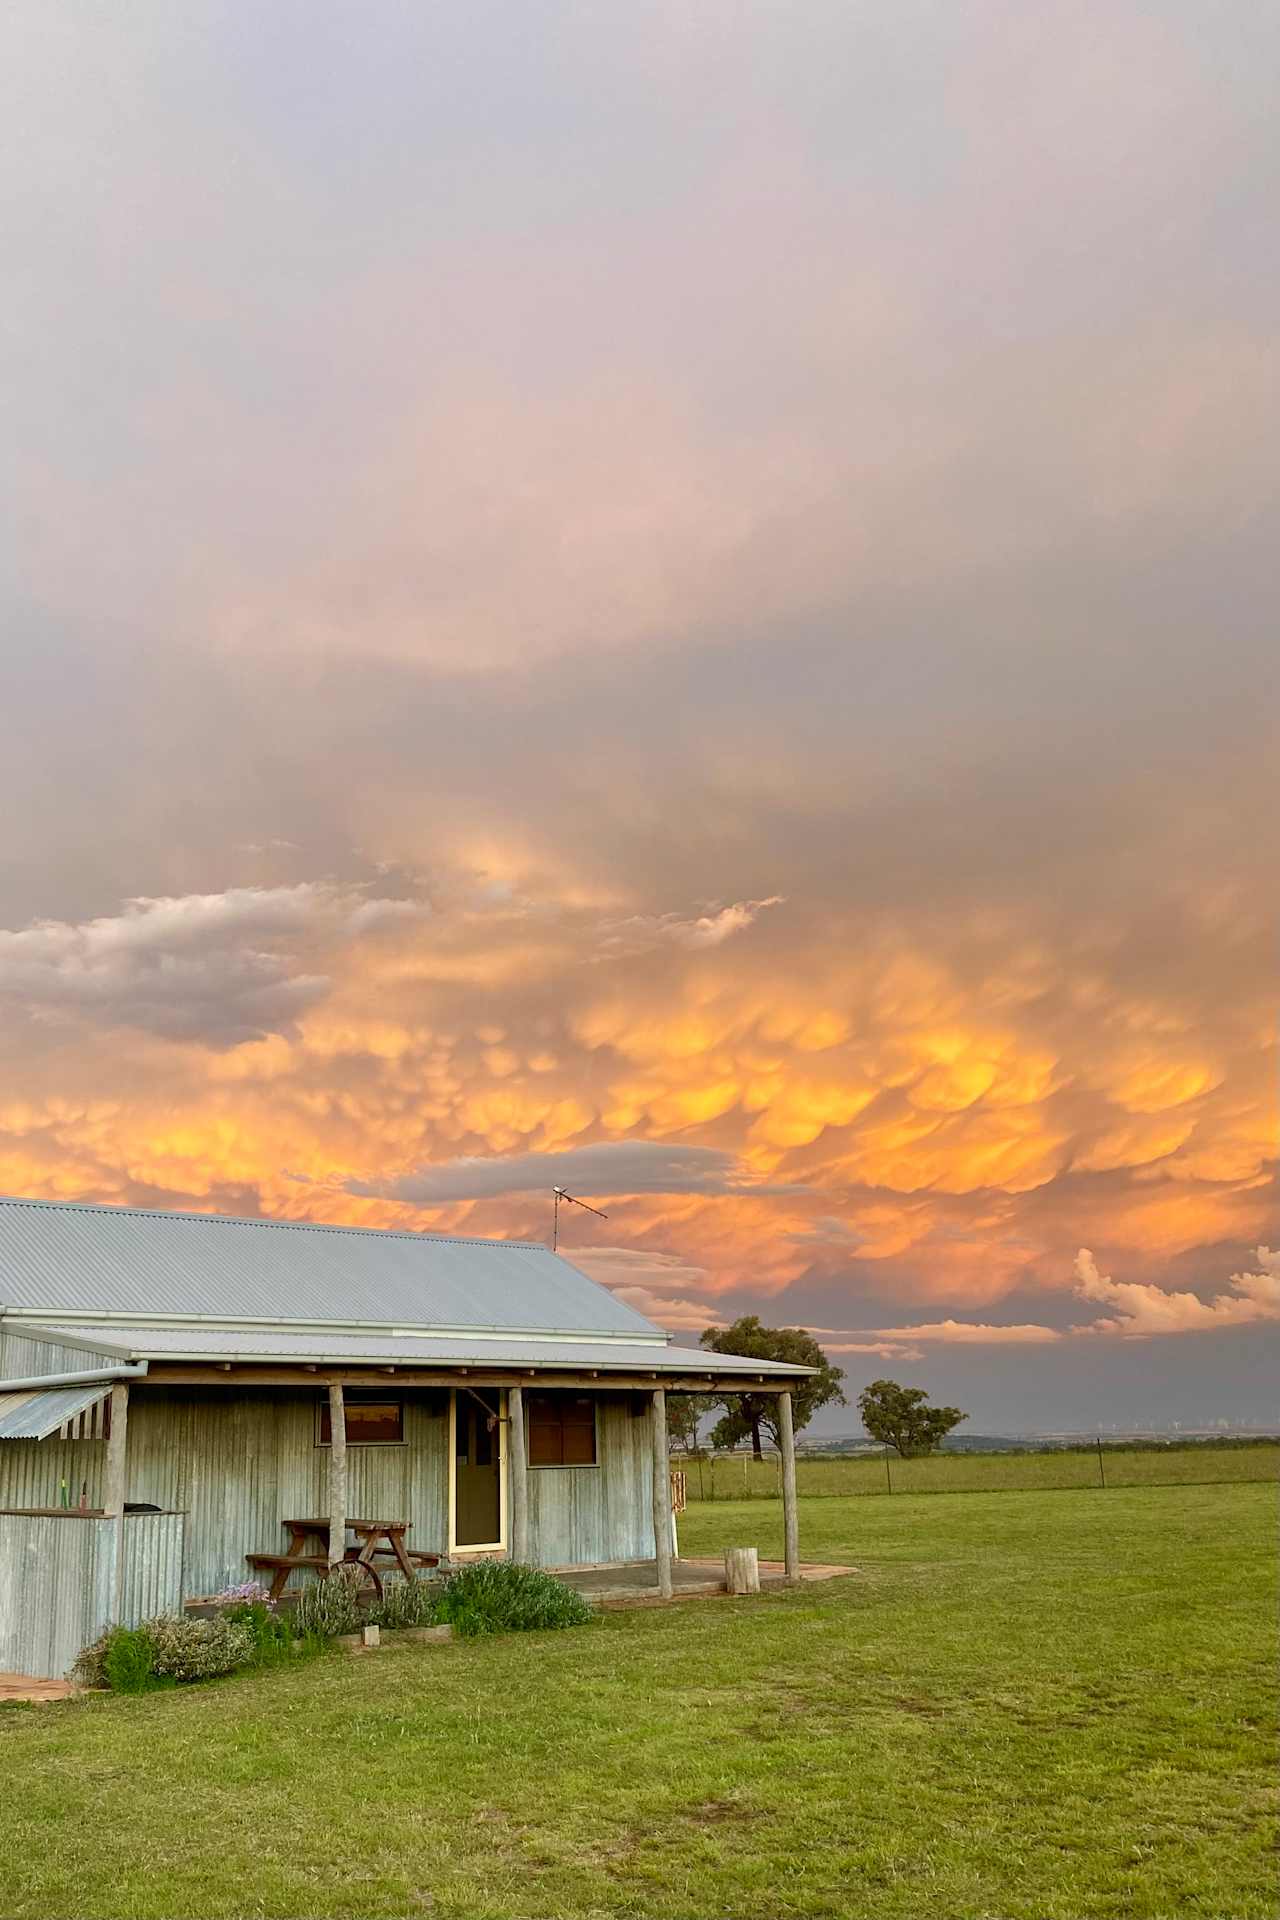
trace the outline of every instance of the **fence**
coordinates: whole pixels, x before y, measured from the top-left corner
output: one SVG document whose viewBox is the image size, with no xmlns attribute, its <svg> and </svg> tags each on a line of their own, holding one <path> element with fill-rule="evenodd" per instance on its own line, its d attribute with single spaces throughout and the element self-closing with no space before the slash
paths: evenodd
<svg viewBox="0 0 1280 1920">
<path fill-rule="evenodd" d="M 18 1511 L 0 1512 L 0 1671 L 55 1678 L 64 1677 L 81 1648 L 94 1639 L 115 1618 L 117 1522 L 74 1510 L 48 1512 Z M 180 1513 L 124 1516 L 121 1619 L 126 1625 L 181 1606 L 184 1516 Z"/>
<path fill-rule="evenodd" d="M 986 1492 L 1268 1481 L 1280 1481 L 1280 1443 L 1130 1447 L 1103 1443 L 1097 1447 L 1030 1453 L 979 1453 L 947 1452 L 905 1460 L 889 1452 L 837 1457 L 800 1456 L 797 1461 L 797 1491 L 803 1497 L 871 1496 L 906 1493 Z M 757 1463 L 743 1453 L 689 1457 L 683 1464 L 690 1502 L 779 1498 L 781 1491 L 781 1460 L 774 1454 Z"/>
</svg>

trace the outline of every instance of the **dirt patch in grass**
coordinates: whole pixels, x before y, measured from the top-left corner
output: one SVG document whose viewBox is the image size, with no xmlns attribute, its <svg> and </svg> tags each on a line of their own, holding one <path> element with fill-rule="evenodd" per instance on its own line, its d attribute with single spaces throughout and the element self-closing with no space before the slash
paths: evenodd
<svg viewBox="0 0 1280 1920">
<path fill-rule="evenodd" d="M 734 1800 L 724 1799 L 708 1799 L 684 1810 L 683 1817 L 697 1825 L 708 1826 L 726 1822 L 750 1823 L 758 1821 L 766 1817 L 759 1809 Z"/>
</svg>

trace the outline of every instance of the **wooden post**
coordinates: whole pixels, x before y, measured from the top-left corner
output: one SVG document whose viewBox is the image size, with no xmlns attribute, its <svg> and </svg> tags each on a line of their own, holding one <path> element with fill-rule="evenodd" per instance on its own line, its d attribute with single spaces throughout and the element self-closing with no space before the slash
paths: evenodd
<svg viewBox="0 0 1280 1920">
<path fill-rule="evenodd" d="M 521 1386 L 512 1386 L 508 1392 L 508 1413 L 511 1520 L 511 1558 L 518 1563 L 527 1563 L 529 1548 L 528 1540 L 527 1469 L 526 1440 Z"/>
<path fill-rule="evenodd" d="M 345 1408 L 343 1387 L 340 1381 L 331 1380 L 328 1387 L 331 1436 L 328 1481 L 329 1536 L 328 1557 L 330 1568 L 342 1564 L 345 1553 L 345 1538 L 347 1526 L 347 1462 Z"/>
<path fill-rule="evenodd" d="M 652 1392 L 652 1513 L 658 1590 L 663 1599 L 672 1598 L 671 1511 L 669 1452 L 667 1429 L 665 1389 L 657 1387 Z"/>
<path fill-rule="evenodd" d="M 791 1393 L 785 1390 L 778 1397 L 779 1426 L 782 1460 L 782 1486 L 785 1544 L 785 1573 L 788 1582 L 797 1582 L 800 1577 L 800 1566 L 794 1434 Z"/>
<path fill-rule="evenodd" d="M 124 1599 L 124 1507 L 127 1489 L 127 1431 L 129 1388 L 128 1382 L 118 1382 L 112 1385 L 110 1400 L 110 1428 L 107 1444 L 102 1504 L 104 1515 L 114 1523 L 111 1529 L 114 1557 L 111 1592 L 112 1596 L 111 1623 L 121 1623 Z"/>
<path fill-rule="evenodd" d="M 737 1595 L 760 1592 L 758 1549 L 754 1547 L 725 1548 L 724 1555 L 727 1589 L 730 1594 Z"/>
<path fill-rule="evenodd" d="M 108 1517 L 122 1516 L 126 1490 L 126 1459 L 129 1386 L 127 1382 L 117 1382 L 112 1386 L 110 1398 L 110 1431 L 107 1443 L 103 1497 L 103 1512 Z"/>
</svg>

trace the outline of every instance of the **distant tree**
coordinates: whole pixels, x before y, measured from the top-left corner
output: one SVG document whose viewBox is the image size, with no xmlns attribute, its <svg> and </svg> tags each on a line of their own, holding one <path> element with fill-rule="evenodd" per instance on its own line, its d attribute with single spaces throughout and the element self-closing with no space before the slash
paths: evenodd
<svg viewBox="0 0 1280 1920">
<path fill-rule="evenodd" d="M 873 1381 L 859 1396 L 857 1404 L 867 1432 L 874 1439 L 895 1448 L 903 1458 L 930 1453 L 968 1415 L 953 1407 L 931 1407 L 927 1405 L 928 1395 L 923 1389 L 904 1387 L 889 1379 Z"/>
<path fill-rule="evenodd" d="M 670 1450 L 691 1454 L 697 1451 L 699 1424 L 715 1403 L 709 1395 L 669 1395 L 667 1401 L 667 1421 Z"/>
<path fill-rule="evenodd" d="M 766 1328 L 755 1314 L 740 1318 L 727 1328 L 707 1328 L 701 1336 L 701 1347 L 712 1351 L 788 1363 L 814 1369 L 812 1376 L 791 1386 L 793 1425 L 796 1432 L 805 1428 L 819 1408 L 830 1403 L 847 1404 L 840 1386 L 844 1371 L 831 1365 L 811 1333 L 799 1328 Z M 767 1434 L 775 1446 L 780 1446 L 776 1396 L 746 1392 L 740 1394 L 722 1393 L 710 1397 L 712 1404 L 722 1405 L 726 1411 L 710 1433 L 713 1447 L 731 1449 L 750 1436 L 754 1458 L 763 1458 L 762 1435 Z"/>
</svg>

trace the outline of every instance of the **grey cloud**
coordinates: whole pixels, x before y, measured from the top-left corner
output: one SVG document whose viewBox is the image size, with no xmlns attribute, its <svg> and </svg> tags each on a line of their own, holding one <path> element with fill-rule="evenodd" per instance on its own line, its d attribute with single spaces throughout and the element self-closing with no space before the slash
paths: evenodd
<svg viewBox="0 0 1280 1920">
<path fill-rule="evenodd" d="M 129 900 L 118 914 L 78 923 L 41 920 L 20 931 L 0 931 L 0 996 L 36 1017 L 81 1016 L 106 1025 L 130 1027 L 162 1037 L 226 1047 L 287 1029 L 329 989 L 326 975 L 308 970 L 301 956 L 327 937 L 353 939 L 423 911 L 414 902 L 375 899 L 322 883 L 303 883 L 293 887 L 229 889 L 223 893 Z"/>
<path fill-rule="evenodd" d="M 795 1191 L 800 1189 L 757 1186 L 748 1181 L 735 1154 L 711 1147 L 638 1141 L 593 1143 L 559 1152 L 535 1152 L 487 1157 L 463 1157 L 424 1167 L 389 1181 L 347 1180 L 343 1189 L 356 1195 L 381 1197 L 426 1206 L 565 1188 L 583 1197 L 674 1193 L 707 1194 Z"/>
</svg>

